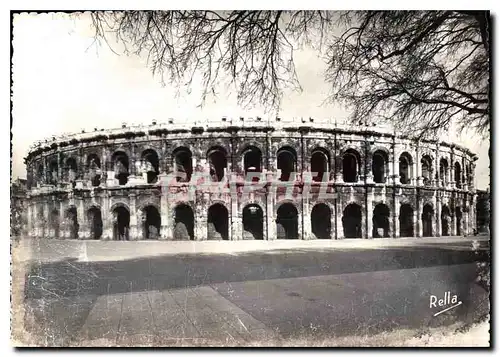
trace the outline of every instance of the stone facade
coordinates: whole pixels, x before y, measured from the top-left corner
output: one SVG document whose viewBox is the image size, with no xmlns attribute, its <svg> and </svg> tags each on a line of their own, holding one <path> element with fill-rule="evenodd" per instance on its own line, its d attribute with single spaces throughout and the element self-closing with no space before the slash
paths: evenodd
<svg viewBox="0 0 500 357">
<path fill-rule="evenodd" d="M 98 130 L 50 139 L 34 145 L 26 158 L 28 193 L 28 231 L 31 236 L 65 239 L 125 239 L 130 240 L 153 239 L 168 240 L 189 239 L 196 240 L 219 239 L 227 240 L 292 238 L 303 239 L 325 239 L 457 235 L 472 235 L 476 222 L 475 212 L 476 200 L 473 174 L 477 157 L 466 149 L 451 143 L 410 139 L 376 127 L 349 127 L 313 122 L 264 121 L 260 118 L 233 120 L 222 119 L 217 122 L 189 127 L 172 122 L 107 130 Z M 198 177 L 208 177 L 209 185 L 199 184 Z M 248 177 L 249 173 L 261 179 Z"/>
</svg>

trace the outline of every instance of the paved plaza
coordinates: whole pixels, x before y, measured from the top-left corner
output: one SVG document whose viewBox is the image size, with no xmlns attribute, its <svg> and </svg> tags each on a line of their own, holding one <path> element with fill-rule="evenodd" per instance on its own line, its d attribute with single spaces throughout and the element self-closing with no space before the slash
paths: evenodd
<svg viewBox="0 0 500 357">
<path fill-rule="evenodd" d="M 204 253 L 205 245 L 199 245 L 197 253 L 187 253 L 192 247 L 178 245 L 170 254 L 155 248 L 149 256 L 143 252 L 150 242 L 67 242 L 61 241 L 27 242 L 24 249 L 30 249 L 24 294 L 26 330 L 41 340 L 43 344 L 54 346 L 163 345 L 254 345 L 277 344 L 281 341 L 333 339 L 344 336 L 369 335 L 401 328 L 423 329 L 460 322 L 467 323 L 475 321 L 489 311 L 487 292 L 475 282 L 477 274 L 476 261 L 486 259 L 487 239 L 479 239 L 479 253 L 471 251 L 471 238 L 456 238 L 356 241 L 300 242 L 284 250 L 278 242 L 274 247 L 254 246 L 232 250 L 226 245 L 222 253 Z M 435 317 L 437 310 L 429 307 L 429 295 L 443 296 L 449 290 L 463 302 L 459 307 Z M 169 242 L 149 244 L 150 249 L 162 245 L 166 250 Z"/>
</svg>

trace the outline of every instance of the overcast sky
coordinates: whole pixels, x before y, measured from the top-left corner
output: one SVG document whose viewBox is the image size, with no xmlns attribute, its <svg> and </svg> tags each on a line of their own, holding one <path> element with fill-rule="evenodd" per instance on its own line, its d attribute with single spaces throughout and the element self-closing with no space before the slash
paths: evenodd
<svg viewBox="0 0 500 357">
<path fill-rule="evenodd" d="M 230 117 L 253 116 L 262 112 L 254 110 L 248 111 L 238 107 L 232 95 L 220 95 L 216 103 L 208 101 L 203 108 L 198 108 L 199 100 L 198 92 L 195 87 L 191 95 L 176 96 L 176 89 L 162 86 L 159 79 L 153 76 L 147 66 L 145 59 L 134 56 L 116 55 L 105 45 L 99 46 L 93 43 L 93 34 L 89 17 L 84 14 L 78 19 L 65 14 L 23 14 L 14 16 L 13 41 L 13 177 L 27 177 L 23 160 L 34 141 L 66 132 L 76 132 L 83 128 L 89 131 L 95 127 L 104 128 L 118 127 L 124 122 L 131 124 L 150 124 L 153 118 L 163 122 L 170 118 L 217 118 L 225 115 Z M 302 93 L 286 93 L 280 113 L 281 117 L 308 117 L 345 119 L 348 113 L 336 106 L 322 104 L 329 90 L 322 76 L 324 65 L 314 52 L 297 53 L 296 60 L 297 72 L 303 89 Z M 467 147 L 479 156 L 476 171 L 477 188 L 484 189 L 489 186 L 489 162 L 487 153 L 489 142 L 469 133 L 459 136 L 451 132 L 444 140 L 452 140 Z M 119 44 L 110 43 L 118 52 L 121 48 Z"/>
</svg>

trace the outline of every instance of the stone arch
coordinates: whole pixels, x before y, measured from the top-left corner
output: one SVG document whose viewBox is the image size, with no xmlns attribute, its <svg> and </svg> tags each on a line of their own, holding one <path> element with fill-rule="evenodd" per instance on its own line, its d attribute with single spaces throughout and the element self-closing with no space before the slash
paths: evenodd
<svg viewBox="0 0 500 357">
<path fill-rule="evenodd" d="M 277 207 L 276 216 L 276 225 L 277 239 L 298 239 L 298 212 L 297 207 L 292 203 L 288 202 L 284 202 Z"/>
<path fill-rule="evenodd" d="M 113 169 L 115 177 L 118 181 L 119 185 L 124 185 L 128 182 L 129 170 L 129 158 L 125 151 L 118 150 L 113 153 L 111 160 L 113 165 Z"/>
<path fill-rule="evenodd" d="M 174 240 L 194 240 L 194 212 L 192 208 L 189 204 L 183 203 L 178 203 L 174 209 L 174 229 L 173 236 Z"/>
<path fill-rule="evenodd" d="M 207 217 L 207 240 L 229 240 L 229 213 L 227 208 L 223 204 L 219 203 L 214 203 L 209 207 Z"/>
<path fill-rule="evenodd" d="M 128 206 L 122 203 L 116 203 L 112 206 L 111 213 L 112 211 L 113 227 L 113 240 L 129 240 L 130 222 L 130 211 Z"/>
<path fill-rule="evenodd" d="M 372 217 L 373 225 L 373 229 L 372 236 L 375 238 L 386 238 L 390 236 L 390 219 L 389 221 L 390 213 L 390 208 L 384 203 L 379 203 L 374 207 L 373 212 L 373 219 Z"/>
<path fill-rule="evenodd" d="M 73 156 L 69 157 L 65 160 L 65 176 L 66 181 L 74 184 L 76 179 L 77 179 L 78 169 L 77 161 Z"/>
<path fill-rule="evenodd" d="M 191 150 L 187 147 L 183 146 L 179 146 L 172 152 L 172 156 L 174 168 L 176 175 L 177 182 L 190 182 L 193 170 L 193 156 Z"/>
<path fill-rule="evenodd" d="M 148 203 L 141 208 L 141 217 L 142 233 L 143 239 L 150 240 L 154 240 L 160 238 L 161 220 L 161 215 L 158 206 L 154 204 Z"/>
<path fill-rule="evenodd" d="M 277 152 L 277 166 L 278 170 L 281 170 L 281 175 L 279 179 L 281 181 L 290 181 L 292 173 L 296 173 L 297 169 L 297 152 L 293 147 L 289 146 L 282 146 Z"/>
<path fill-rule="evenodd" d="M 56 157 L 54 157 L 50 159 L 48 167 L 49 178 L 49 182 L 48 183 L 52 185 L 56 185 L 58 180 L 58 172 L 59 166 L 58 161 Z"/>
<path fill-rule="evenodd" d="M 257 146 L 253 145 L 247 145 L 242 152 L 243 162 L 243 168 L 245 176 L 249 173 L 258 172 L 262 172 L 262 159 L 263 157 L 261 149 Z M 258 178 L 257 178 L 252 181 L 258 181 Z"/>
<path fill-rule="evenodd" d="M 92 186 L 96 187 L 100 185 L 101 177 L 102 173 L 101 166 L 101 161 L 99 157 L 96 153 L 89 153 L 87 156 L 86 160 L 86 164 L 87 170 L 88 171 Z"/>
<path fill-rule="evenodd" d="M 414 226 L 413 222 L 414 212 L 413 207 L 408 203 L 403 203 L 400 207 L 399 215 L 400 237 L 414 237 Z"/>
<path fill-rule="evenodd" d="M 153 183 L 157 182 L 159 173 L 160 173 L 160 168 L 159 157 L 158 153 L 155 149 L 151 148 L 146 148 L 148 149 L 143 150 L 141 156 L 141 164 L 143 171 L 147 176 L 147 183 Z"/>
<path fill-rule="evenodd" d="M 332 233 L 331 220 L 332 211 L 328 204 L 321 202 L 314 205 L 311 212 L 311 230 L 313 235 L 318 239 L 331 239 L 331 231 Z"/>
<path fill-rule="evenodd" d="M 350 148 L 344 151 L 342 155 L 342 160 L 343 182 L 357 182 L 359 176 L 361 165 L 361 158 L 359 153 L 356 149 Z"/>
<path fill-rule="evenodd" d="M 350 203 L 344 208 L 343 213 L 342 221 L 344 233 L 344 238 L 362 238 L 362 209 L 360 205 L 356 203 Z"/>
<path fill-rule="evenodd" d="M 447 185 L 448 181 L 448 172 L 449 168 L 448 161 L 446 158 L 442 157 L 440 160 L 439 165 L 439 176 L 444 185 Z"/>
<path fill-rule="evenodd" d="M 413 177 L 413 159 L 411 155 L 407 152 L 406 151 L 402 153 L 401 154 L 399 158 L 399 164 L 400 182 L 403 184 L 410 184 Z"/>
<path fill-rule="evenodd" d="M 65 220 L 66 220 L 69 232 L 69 238 L 73 239 L 77 239 L 78 237 L 79 226 L 78 219 L 77 210 L 76 206 L 71 205 L 66 209 L 65 214 Z"/>
<path fill-rule="evenodd" d="M 432 228 L 434 213 L 434 209 L 431 203 L 426 203 L 423 207 L 421 219 L 422 225 L 422 232 L 424 237 L 431 237 L 432 235 Z"/>
<path fill-rule="evenodd" d="M 451 234 L 451 212 L 448 206 L 449 205 L 444 204 L 441 209 L 441 218 L 440 216 L 441 222 L 441 235 L 444 236 L 450 236 Z"/>
<path fill-rule="evenodd" d="M 53 207 L 50 212 L 49 217 L 49 225 L 50 229 L 54 231 L 54 237 L 59 239 L 60 235 L 60 217 L 59 210 L 55 207 Z"/>
<path fill-rule="evenodd" d="M 93 205 L 88 208 L 87 213 L 87 219 L 89 223 L 90 233 L 90 239 L 101 239 L 103 231 L 103 226 L 102 215 L 100 207 L 96 205 Z"/>
<path fill-rule="evenodd" d="M 372 157 L 372 169 L 373 179 L 375 183 L 385 183 L 388 175 L 388 168 L 389 156 L 385 150 L 378 149 L 373 152 Z"/>
<path fill-rule="evenodd" d="M 264 237 L 264 216 L 262 207 L 258 204 L 253 202 L 245 205 L 242 211 L 243 235 L 243 239 L 246 240 L 250 239 L 255 240 L 262 240 Z"/>
<path fill-rule="evenodd" d="M 312 179 L 316 182 L 320 182 L 324 179 L 329 180 L 329 174 L 331 165 L 331 161 L 330 154 L 325 148 L 320 147 L 316 147 L 311 153 L 311 172 L 316 173 Z"/>
<path fill-rule="evenodd" d="M 226 170 L 228 166 L 228 153 L 226 149 L 222 146 L 216 145 L 218 146 L 213 146 L 208 149 L 206 154 L 209 167 L 210 176 L 213 181 L 220 182 L 224 178 Z"/>
<path fill-rule="evenodd" d="M 432 161 L 433 163 L 432 157 L 428 154 L 424 154 L 421 159 L 421 167 L 423 182 L 423 184 L 427 186 L 431 184 L 432 176 Z"/>
</svg>

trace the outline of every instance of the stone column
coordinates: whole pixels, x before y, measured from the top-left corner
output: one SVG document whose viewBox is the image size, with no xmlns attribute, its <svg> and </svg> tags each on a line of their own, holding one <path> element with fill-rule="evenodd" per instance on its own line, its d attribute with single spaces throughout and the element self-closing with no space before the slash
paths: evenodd
<svg viewBox="0 0 500 357">
<path fill-rule="evenodd" d="M 274 196 L 275 194 L 272 189 L 271 192 L 268 191 L 266 206 L 267 213 L 266 220 L 267 224 L 268 240 L 275 240 L 276 238 L 276 225 L 274 209 L 274 202 L 275 198 Z"/>
<path fill-rule="evenodd" d="M 208 207 L 207 203 L 210 199 L 210 195 L 208 193 L 200 192 L 196 192 L 193 207 L 195 207 L 194 215 L 195 221 L 194 240 L 203 241 L 208 239 Z"/>
<path fill-rule="evenodd" d="M 432 220 L 432 228 L 431 232 L 433 237 L 436 237 L 437 235 L 437 216 L 437 207 L 436 192 L 434 192 L 434 196 L 432 201 L 434 209 L 434 214 Z"/>
<path fill-rule="evenodd" d="M 342 157 L 336 154 L 335 159 L 335 181 L 339 183 L 342 183 L 343 181 L 343 166 Z"/>
<path fill-rule="evenodd" d="M 78 233 L 78 239 L 88 239 L 90 236 L 90 231 L 89 233 L 85 212 L 85 210 L 83 198 L 79 198 L 77 202 L 77 211 Z"/>
<path fill-rule="evenodd" d="M 439 237 L 440 236 L 442 235 L 441 212 L 442 214 L 442 203 L 441 198 L 438 194 L 436 201 L 436 232 L 435 236 Z"/>
<path fill-rule="evenodd" d="M 28 237 L 32 237 L 33 235 L 33 231 L 32 233 L 33 228 L 33 224 L 32 213 L 33 212 L 32 203 L 28 201 L 27 208 L 27 235 Z"/>
<path fill-rule="evenodd" d="M 400 222 L 399 217 L 401 204 L 400 203 L 400 197 L 397 193 L 394 198 L 394 207 L 393 216 L 394 228 L 393 237 L 395 238 L 399 238 L 400 236 Z"/>
<path fill-rule="evenodd" d="M 423 235 L 423 222 L 422 218 L 423 208 L 423 203 L 421 198 L 418 198 L 418 204 L 417 215 L 416 219 L 417 225 L 416 224 L 418 234 L 417 237 L 422 237 Z"/>
<path fill-rule="evenodd" d="M 160 235 L 159 240 L 167 240 L 173 236 L 169 230 L 169 228 L 171 223 L 169 214 L 170 210 L 168 199 L 168 195 L 169 189 L 167 181 L 167 174 L 163 172 L 158 177 L 160 184 L 161 189 L 160 204 L 160 212 L 161 220 Z"/>
<path fill-rule="evenodd" d="M 66 205 L 64 201 L 60 201 L 59 204 L 59 238 L 63 239 L 69 237 L 69 233 L 68 228 L 66 222 Z"/>
<path fill-rule="evenodd" d="M 393 181 L 395 185 L 397 185 L 401 184 L 400 177 L 399 164 L 399 160 L 398 158 L 394 156 L 393 159 L 393 173 L 394 171 L 393 177 L 394 177 Z M 410 171 L 410 168 L 408 168 L 408 171 Z"/>
<path fill-rule="evenodd" d="M 368 151 L 368 152 L 363 160 L 363 158 L 359 164 L 360 166 L 362 161 L 366 161 L 365 162 L 364 170 L 361 170 L 364 168 L 360 167 L 358 173 L 358 182 L 362 180 L 362 176 L 364 173 L 364 178 L 367 184 L 368 183 L 373 183 L 372 161 L 373 157 L 372 153 Z"/>
<path fill-rule="evenodd" d="M 129 235 L 129 240 L 139 240 L 140 238 L 140 230 L 136 205 L 136 194 L 134 193 L 130 193 L 129 196 L 129 206 L 130 214 Z"/>
<path fill-rule="evenodd" d="M 103 232 L 101 240 L 112 240 L 113 238 L 113 215 L 111 211 L 110 213 L 110 198 L 108 194 L 106 194 L 102 197 L 102 201 L 101 212 L 103 224 Z"/>
<path fill-rule="evenodd" d="M 301 201 L 302 201 L 302 213 L 301 217 L 297 217 L 302 221 L 302 235 L 300 238 L 307 240 L 313 239 L 311 223 L 311 211 L 310 198 L 308 193 L 306 193 L 307 196 L 303 197 Z M 327 217 L 324 218 L 327 219 Z"/>
<path fill-rule="evenodd" d="M 336 230 L 336 239 L 343 239 L 344 237 L 343 221 L 342 219 L 343 215 L 343 211 L 341 203 L 338 197 L 335 202 L 335 210 Z"/>
<path fill-rule="evenodd" d="M 46 238 L 52 238 L 50 234 L 50 228 L 49 221 L 50 223 L 49 216 L 50 214 L 48 202 L 46 200 L 43 204 L 43 215 L 44 219 L 43 226 L 43 236 Z"/>
<path fill-rule="evenodd" d="M 364 228 L 365 226 L 365 235 L 362 236 L 365 237 L 369 239 L 373 238 L 373 202 L 374 198 L 373 196 L 374 194 L 372 188 L 367 188 L 367 193 L 366 191 L 367 197 L 366 206 L 365 223 Z"/>
<path fill-rule="evenodd" d="M 229 214 L 231 215 L 230 220 L 230 235 L 229 240 L 242 240 L 242 213 L 239 212 L 238 207 L 238 197 L 231 197 L 231 206 Z"/>
</svg>

